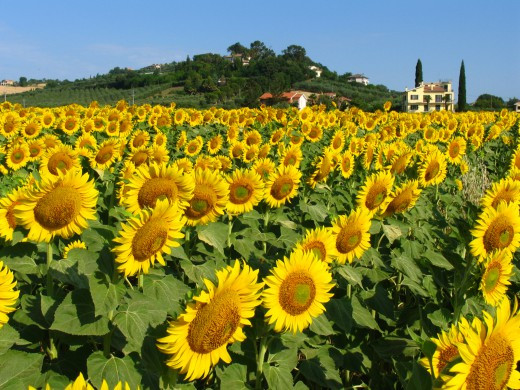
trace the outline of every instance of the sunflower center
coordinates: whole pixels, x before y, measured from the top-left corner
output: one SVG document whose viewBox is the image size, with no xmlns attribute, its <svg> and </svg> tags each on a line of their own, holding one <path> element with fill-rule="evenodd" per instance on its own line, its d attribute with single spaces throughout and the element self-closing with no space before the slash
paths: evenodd
<svg viewBox="0 0 520 390">
<path fill-rule="evenodd" d="M 401 213 L 407 210 L 412 200 L 412 195 L 411 191 L 407 191 L 405 190 L 396 196 L 389 204 L 385 212 L 387 215 L 395 213 Z"/>
<path fill-rule="evenodd" d="M 508 382 L 515 364 L 513 349 L 510 342 L 501 334 L 499 333 L 490 337 L 484 346 L 481 347 L 472 365 L 466 380 L 467 390 L 480 389 L 504 389 Z"/>
<path fill-rule="evenodd" d="M 311 241 L 303 246 L 304 251 L 305 250 L 310 251 L 319 259 L 323 261 L 326 257 L 327 252 L 324 244 L 320 241 Z"/>
<path fill-rule="evenodd" d="M 231 203 L 236 204 L 243 204 L 247 202 L 251 197 L 253 193 L 253 188 L 247 183 L 233 183 L 230 190 L 230 199 Z"/>
<path fill-rule="evenodd" d="M 338 235 L 336 239 L 336 247 L 339 252 L 343 254 L 349 253 L 359 245 L 361 241 L 362 235 L 361 231 L 348 225 L 342 228 Z"/>
<path fill-rule="evenodd" d="M 217 201 L 217 197 L 214 191 L 211 187 L 204 185 L 197 185 L 194 191 L 194 195 L 190 202 L 190 207 L 186 211 L 188 218 L 195 219 L 199 219 L 210 213 L 213 209 Z"/>
<path fill-rule="evenodd" d="M 146 139 L 145 137 L 141 135 L 137 135 L 134 139 L 132 143 L 133 147 L 137 148 L 144 145 L 146 141 Z"/>
<path fill-rule="evenodd" d="M 513 227 L 508 217 L 504 215 L 500 215 L 490 224 L 484 235 L 483 241 L 486 251 L 489 252 L 495 249 L 502 249 L 508 247 L 512 241 L 514 237 L 515 232 Z"/>
<path fill-rule="evenodd" d="M 441 349 L 439 356 L 439 360 L 437 364 L 437 369 L 440 374 L 447 364 L 448 364 L 455 358 L 460 355 L 459 354 L 458 349 L 455 345 L 449 345 L 449 346 L 443 349 Z"/>
<path fill-rule="evenodd" d="M 489 268 L 484 278 L 485 282 L 485 289 L 488 293 L 494 290 L 499 280 L 500 274 L 500 267 L 499 263 L 494 263 L 490 264 Z"/>
<path fill-rule="evenodd" d="M 137 261 L 144 261 L 149 259 L 162 249 L 168 237 L 168 224 L 158 219 L 150 219 L 141 227 L 137 230 L 132 241 L 132 254 Z"/>
<path fill-rule="evenodd" d="M 311 276 L 304 272 L 293 272 L 286 277 L 280 286 L 279 298 L 279 302 L 284 311 L 292 315 L 298 315 L 306 311 L 312 304 L 316 295 L 316 286 Z"/>
<path fill-rule="evenodd" d="M 429 164 L 426 170 L 425 175 L 425 181 L 428 182 L 434 179 L 438 174 L 440 170 L 440 164 L 436 161 L 434 161 L 430 164 Z"/>
<path fill-rule="evenodd" d="M 449 152 L 451 158 L 455 158 L 458 156 L 460 149 L 460 145 L 459 147 L 458 143 L 457 143 L 450 145 Z"/>
<path fill-rule="evenodd" d="M 106 145 L 101 148 L 98 152 L 95 158 L 96 162 L 99 164 L 104 164 L 108 162 L 112 157 L 114 153 L 114 149 L 112 145 Z"/>
<path fill-rule="evenodd" d="M 376 182 L 369 190 L 367 194 L 365 202 L 365 206 L 371 211 L 379 207 L 385 199 L 387 195 L 387 189 L 385 185 L 381 183 Z"/>
<path fill-rule="evenodd" d="M 8 225 L 11 229 L 15 229 L 17 225 L 14 213 L 14 207 L 20 203 L 16 201 L 9 205 L 6 212 L 6 218 Z"/>
<path fill-rule="evenodd" d="M 187 340 L 191 349 L 197 353 L 205 354 L 210 352 L 229 342 L 238 327 L 240 323 L 240 298 L 236 291 L 228 289 L 217 294 L 210 302 L 199 309 L 195 317 L 189 326 Z"/>
<path fill-rule="evenodd" d="M 139 167 L 139 166 L 147 161 L 149 156 L 147 155 L 149 154 L 143 151 L 138 151 L 140 152 L 135 153 L 131 159 L 132 162 L 134 163 L 135 167 Z"/>
<path fill-rule="evenodd" d="M 81 194 L 73 188 L 61 186 L 52 190 L 41 198 L 37 203 L 34 209 L 34 217 L 37 222 L 46 229 L 51 231 L 60 229 L 66 226 L 74 220 L 81 210 L 82 202 Z"/>
<path fill-rule="evenodd" d="M 506 201 L 504 202 L 509 203 L 514 199 L 515 195 L 515 192 L 510 190 L 504 189 L 497 194 L 491 204 L 492 207 L 496 209 L 498 205 L 501 201 Z"/>
<path fill-rule="evenodd" d="M 336 149 L 337 149 L 341 147 L 342 141 L 340 137 L 335 137 L 334 141 L 333 142 L 333 148 Z"/>
<path fill-rule="evenodd" d="M 153 178 L 145 182 L 139 191 L 138 196 L 138 203 L 141 209 L 147 207 L 154 208 L 156 204 L 157 199 L 163 196 L 167 198 L 168 200 L 173 201 L 177 198 L 178 189 L 174 181 L 170 179 L 166 178 L 162 178 Z"/>
<path fill-rule="evenodd" d="M 58 177 L 59 172 L 64 173 L 73 167 L 74 162 L 72 158 L 68 154 L 64 152 L 56 152 L 49 158 L 47 166 L 50 173 Z"/>
<path fill-rule="evenodd" d="M 18 150 L 12 154 L 11 159 L 14 163 L 18 163 L 24 160 L 24 155 L 23 151 L 19 150 Z"/>
<path fill-rule="evenodd" d="M 293 180 L 289 177 L 285 176 L 281 176 L 275 180 L 271 188 L 270 193 L 272 197 L 278 200 L 281 200 L 287 197 L 290 193 L 294 186 Z"/>
<path fill-rule="evenodd" d="M 33 157 L 37 156 L 40 153 L 41 149 L 41 148 L 37 146 L 34 146 L 30 148 L 30 156 Z"/>
</svg>

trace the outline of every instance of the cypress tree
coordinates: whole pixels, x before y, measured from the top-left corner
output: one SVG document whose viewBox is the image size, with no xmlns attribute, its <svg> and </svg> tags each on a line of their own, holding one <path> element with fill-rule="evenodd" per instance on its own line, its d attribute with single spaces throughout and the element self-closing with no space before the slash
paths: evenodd
<svg viewBox="0 0 520 390">
<path fill-rule="evenodd" d="M 418 87 L 423 80 L 422 65 L 421 61 L 419 58 L 416 65 L 415 78 L 415 87 Z"/>
<path fill-rule="evenodd" d="M 458 94 L 458 110 L 459 112 L 466 111 L 466 83 L 465 70 L 464 61 L 462 60 L 459 77 Z"/>
</svg>

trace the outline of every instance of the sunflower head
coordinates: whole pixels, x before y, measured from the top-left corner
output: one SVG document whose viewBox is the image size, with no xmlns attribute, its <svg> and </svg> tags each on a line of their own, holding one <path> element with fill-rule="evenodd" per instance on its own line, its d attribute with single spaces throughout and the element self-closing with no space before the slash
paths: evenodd
<svg viewBox="0 0 520 390">
<path fill-rule="evenodd" d="M 353 210 L 350 215 L 340 215 L 334 222 L 332 228 L 332 236 L 334 239 L 337 252 L 337 258 L 338 262 L 343 264 L 347 262 L 352 263 L 355 258 L 359 259 L 370 246 L 370 235 L 369 231 L 371 224 L 371 215 L 365 208 L 358 208 L 357 210 Z"/>
<path fill-rule="evenodd" d="M 378 173 L 375 173 L 368 177 L 364 185 L 359 192 L 357 198 L 358 206 L 364 208 L 369 212 L 373 214 L 379 210 L 384 208 L 388 203 L 394 180 L 394 178 L 390 172 L 382 172 Z"/>
<path fill-rule="evenodd" d="M 0 261 L 0 330 L 8 320 L 7 314 L 8 314 L 16 310 L 15 305 L 20 293 L 19 290 L 14 290 L 17 283 L 15 279 L 12 271 Z"/>
<path fill-rule="evenodd" d="M 487 304 L 498 306 L 501 300 L 505 298 L 508 287 L 510 283 L 510 278 L 513 273 L 512 254 L 506 251 L 497 251 L 489 256 L 484 262 L 484 271 L 481 278 L 480 289 Z"/>
</svg>

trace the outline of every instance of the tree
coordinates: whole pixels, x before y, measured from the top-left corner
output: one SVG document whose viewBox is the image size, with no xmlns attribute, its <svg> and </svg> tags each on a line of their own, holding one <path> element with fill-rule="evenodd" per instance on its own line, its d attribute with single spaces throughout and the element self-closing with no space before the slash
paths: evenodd
<svg viewBox="0 0 520 390">
<path fill-rule="evenodd" d="M 415 76 L 415 87 L 417 87 L 423 82 L 423 78 L 422 63 L 420 59 L 419 58 L 416 65 Z"/>
<path fill-rule="evenodd" d="M 257 59 L 261 59 L 269 57 L 273 57 L 275 56 L 275 52 L 271 49 L 267 47 L 264 43 L 258 40 L 256 40 L 250 44 L 249 54 L 252 58 Z"/>
<path fill-rule="evenodd" d="M 429 104 L 431 100 L 431 95 L 426 95 L 424 96 L 424 100 L 426 103 L 426 110 L 424 111 L 429 111 Z"/>
<path fill-rule="evenodd" d="M 489 94 L 482 94 L 477 98 L 475 102 L 474 107 L 482 110 L 491 110 L 489 111 L 499 110 L 505 107 L 506 105 L 503 99 L 500 97 Z"/>
<path fill-rule="evenodd" d="M 449 94 L 445 94 L 442 98 L 442 99 L 444 102 L 445 106 L 445 110 L 448 111 L 449 107 L 449 103 L 451 103 L 451 95 Z"/>
<path fill-rule="evenodd" d="M 246 54 L 248 51 L 248 49 L 244 46 L 238 42 L 235 43 L 227 48 L 227 51 L 231 54 Z"/>
<path fill-rule="evenodd" d="M 459 112 L 466 111 L 466 81 L 465 70 L 464 61 L 462 60 L 459 77 L 458 94 L 458 107 L 457 111 Z"/>
<path fill-rule="evenodd" d="M 302 46 L 296 45 L 291 45 L 282 51 L 283 56 L 287 59 L 290 59 L 299 62 L 301 62 L 307 59 L 306 54 L 306 50 Z"/>
<path fill-rule="evenodd" d="M 19 86 L 24 87 L 28 85 L 27 80 L 27 78 L 22 76 L 22 77 L 19 78 Z"/>
</svg>

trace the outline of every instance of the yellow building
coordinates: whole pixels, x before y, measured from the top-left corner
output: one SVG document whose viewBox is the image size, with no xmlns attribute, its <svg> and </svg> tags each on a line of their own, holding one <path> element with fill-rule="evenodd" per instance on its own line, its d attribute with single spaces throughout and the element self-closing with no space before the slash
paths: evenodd
<svg viewBox="0 0 520 390">
<path fill-rule="evenodd" d="M 406 88 L 404 96 L 403 108 L 407 112 L 426 112 L 447 110 L 454 111 L 454 94 L 451 81 L 439 81 L 441 82 L 429 83 L 422 83 L 416 88 L 409 90 Z"/>
</svg>

